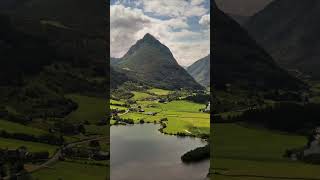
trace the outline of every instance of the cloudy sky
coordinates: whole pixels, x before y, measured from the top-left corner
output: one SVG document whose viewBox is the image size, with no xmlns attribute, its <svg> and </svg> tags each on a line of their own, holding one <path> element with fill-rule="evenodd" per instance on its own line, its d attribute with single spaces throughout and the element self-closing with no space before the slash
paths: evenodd
<svg viewBox="0 0 320 180">
<path fill-rule="evenodd" d="M 210 0 L 111 0 L 110 9 L 111 57 L 122 57 L 135 42 L 143 37 L 147 33 L 149 33 L 156 37 L 162 43 L 169 47 L 179 64 L 183 66 L 187 66 L 210 53 Z"/>
</svg>

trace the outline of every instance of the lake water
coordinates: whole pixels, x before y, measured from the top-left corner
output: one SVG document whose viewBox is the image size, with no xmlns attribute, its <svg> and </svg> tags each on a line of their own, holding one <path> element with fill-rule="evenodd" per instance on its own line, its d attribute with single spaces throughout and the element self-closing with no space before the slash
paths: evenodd
<svg viewBox="0 0 320 180">
<path fill-rule="evenodd" d="M 204 161 L 187 165 L 188 164 L 183 164 L 180 158 L 186 152 L 195 148 L 206 145 L 205 141 L 195 138 L 191 138 L 187 137 L 183 138 L 161 134 L 158 130 L 160 126 L 152 124 L 144 124 L 142 125 L 120 126 L 112 126 L 110 132 L 111 148 L 110 146 L 111 154 L 111 180 L 203 180 L 205 179 L 209 169 L 209 160 Z"/>
</svg>

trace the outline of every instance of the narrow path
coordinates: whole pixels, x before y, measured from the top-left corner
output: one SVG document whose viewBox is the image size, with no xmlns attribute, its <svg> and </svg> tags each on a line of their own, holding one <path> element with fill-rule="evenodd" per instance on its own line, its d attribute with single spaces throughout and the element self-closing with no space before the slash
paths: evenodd
<svg viewBox="0 0 320 180">
<path fill-rule="evenodd" d="M 107 137 L 96 137 L 94 138 L 82 140 L 68 144 L 59 148 L 59 149 L 53 157 L 47 161 L 36 168 L 33 169 L 28 172 L 31 173 L 43 168 L 47 167 L 52 164 L 59 160 L 62 155 L 62 150 L 63 150 L 74 147 L 77 145 L 87 143 L 92 141 L 99 140 L 106 138 Z"/>
<path fill-rule="evenodd" d="M 123 113 L 118 115 L 120 116 L 124 115 L 128 113 L 129 113 L 129 109 L 128 109 Z"/>
</svg>

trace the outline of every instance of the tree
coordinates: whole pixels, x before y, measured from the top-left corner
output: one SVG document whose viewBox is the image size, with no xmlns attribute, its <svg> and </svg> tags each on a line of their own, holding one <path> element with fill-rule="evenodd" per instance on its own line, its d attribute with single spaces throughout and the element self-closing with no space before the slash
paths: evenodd
<svg viewBox="0 0 320 180">
<path fill-rule="evenodd" d="M 78 126 L 78 131 L 83 134 L 87 133 L 86 132 L 85 126 L 81 124 L 81 125 Z"/>
<path fill-rule="evenodd" d="M 92 140 L 94 141 L 90 141 L 89 146 L 92 147 L 100 147 L 100 144 L 98 140 Z"/>
</svg>

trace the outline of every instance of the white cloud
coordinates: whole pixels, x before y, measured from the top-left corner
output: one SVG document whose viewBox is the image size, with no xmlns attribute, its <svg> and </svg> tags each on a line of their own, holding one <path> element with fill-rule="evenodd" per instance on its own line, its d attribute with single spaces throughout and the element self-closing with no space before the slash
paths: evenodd
<svg viewBox="0 0 320 180">
<path fill-rule="evenodd" d="M 151 0 L 138 0 L 143 7 L 145 12 L 150 12 L 155 14 L 156 15 L 167 16 L 171 17 L 188 16 L 186 17 L 193 16 L 201 16 L 207 13 L 208 10 L 202 5 L 203 1 L 204 0 Z"/>
<path fill-rule="evenodd" d="M 196 5 L 200 5 L 204 3 L 206 1 L 204 0 L 191 0 L 191 5 L 195 6 Z"/>
<path fill-rule="evenodd" d="M 164 44 L 169 47 L 179 64 L 184 65 L 190 65 L 195 61 L 209 54 L 210 48 L 210 33 L 208 28 L 204 28 L 200 31 L 192 31 L 188 25 L 186 16 L 173 17 L 167 20 L 163 20 L 148 16 L 145 12 L 145 8 L 141 9 L 129 7 L 119 4 L 110 6 L 111 14 L 110 13 L 111 42 L 111 57 L 122 57 L 134 43 L 141 38 L 147 33 L 151 34 Z M 203 13 L 199 13 L 199 17 L 202 17 L 200 21 L 207 22 L 208 20 Z M 198 4 L 202 4 L 204 0 L 193 0 L 192 3 Z M 178 2 L 175 0 L 161 1 L 157 0 L 158 3 L 171 2 L 173 1 Z M 171 8 L 162 4 L 164 9 Z M 182 3 L 182 0 L 178 1 Z M 196 12 L 190 12 L 191 14 Z M 210 16 L 209 21 L 210 23 Z"/>
<path fill-rule="evenodd" d="M 113 5 L 110 9 L 110 29 L 111 39 L 110 37 L 111 45 L 111 55 L 115 57 L 119 57 L 123 55 L 125 52 L 136 40 L 133 36 L 136 32 L 140 30 L 144 27 L 151 23 L 151 19 L 147 16 L 145 16 L 141 10 L 127 7 L 125 7 L 122 5 Z"/>
<path fill-rule="evenodd" d="M 199 24 L 201 24 L 201 25 L 206 27 L 210 27 L 210 14 L 209 14 L 202 16 L 200 20 L 199 19 Z"/>
<path fill-rule="evenodd" d="M 188 66 L 195 62 L 195 61 L 200 59 L 206 56 L 210 53 L 210 42 L 208 41 L 199 41 L 201 42 L 182 43 L 169 43 L 168 45 L 172 51 L 175 57 L 178 57 L 180 60 L 180 64 L 186 66 Z"/>
</svg>

